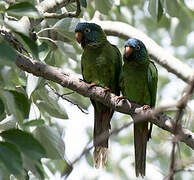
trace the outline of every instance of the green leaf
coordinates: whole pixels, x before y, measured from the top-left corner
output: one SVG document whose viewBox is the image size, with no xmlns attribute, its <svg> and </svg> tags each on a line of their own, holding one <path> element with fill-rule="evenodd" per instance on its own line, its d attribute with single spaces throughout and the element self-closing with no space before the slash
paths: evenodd
<svg viewBox="0 0 194 180">
<path fill-rule="evenodd" d="M 188 32 L 189 34 L 190 24 L 187 23 L 186 18 L 185 21 L 180 21 L 175 28 L 175 29 L 172 33 L 172 44 L 175 46 L 185 45 L 186 44 L 187 36 Z"/>
<path fill-rule="evenodd" d="M 46 42 L 42 42 L 38 47 L 38 56 L 41 61 L 44 61 L 47 56 L 49 53 L 51 49 L 47 43 Z"/>
<path fill-rule="evenodd" d="M 77 7 L 78 6 L 74 3 L 69 3 L 66 7 L 65 5 L 65 9 L 69 12 L 71 12 L 76 11 Z M 81 3 L 81 2 L 80 1 L 80 3 Z"/>
<path fill-rule="evenodd" d="M 150 0 L 149 3 L 148 9 L 152 17 L 157 20 L 158 23 L 162 17 L 163 13 L 163 8 L 161 3 L 160 0 Z"/>
<path fill-rule="evenodd" d="M 39 126 L 41 127 L 37 127 L 33 133 L 35 136 L 39 141 L 45 149 L 46 151 L 47 157 L 53 159 L 64 159 L 65 146 L 64 142 L 57 132 L 53 129 L 47 126 Z"/>
<path fill-rule="evenodd" d="M 12 130 L 3 131 L 0 135 L 3 139 L 9 142 L 14 144 L 17 148 L 27 156 L 33 159 L 39 159 L 47 156 L 44 149 L 40 143 L 29 133 L 16 129 L 10 129 Z"/>
<path fill-rule="evenodd" d="M 22 3 L 17 3 L 12 5 L 7 9 L 7 13 L 12 16 L 22 17 L 23 16 L 27 16 L 31 18 L 40 18 L 42 17 L 38 11 L 31 3 L 27 2 L 20 2 Z"/>
<path fill-rule="evenodd" d="M 8 116 L 8 117 L 0 122 L 0 131 L 3 131 L 15 128 L 16 126 L 17 121 L 16 120 L 13 116 Z"/>
<path fill-rule="evenodd" d="M 22 111 L 21 113 L 19 109 L 18 109 L 16 104 L 14 98 L 13 94 L 8 91 L 2 91 L 2 92 L 0 91 L 1 96 L 7 108 L 7 114 L 10 115 L 11 115 L 11 113 L 20 125 L 23 120 L 24 119 L 22 115 Z"/>
<path fill-rule="evenodd" d="M 6 64 L 10 62 L 12 62 L 12 63 L 16 61 L 16 54 L 13 48 L 6 43 L 7 42 L 1 41 L 0 42 L 0 53 L 1 51 L 0 56 L 0 64 Z"/>
<path fill-rule="evenodd" d="M 23 124 L 23 126 L 29 127 L 30 126 L 40 126 L 44 124 L 45 123 L 43 119 L 38 119 L 34 120 L 28 121 Z"/>
<path fill-rule="evenodd" d="M 113 0 L 95 0 L 95 6 L 98 11 L 104 14 L 108 14 L 109 13 L 111 9 L 113 4 Z"/>
<path fill-rule="evenodd" d="M 47 101 L 38 101 L 36 104 L 42 113 L 42 111 L 44 111 L 48 113 L 50 115 L 54 117 L 63 119 L 67 119 L 68 117 L 65 111 L 64 112 L 59 109 L 57 109 L 58 105 L 57 105 L 54 107 L 53 108 L 50 104 L 49 105 Z"/>
<path fill-rule="evenodd" d="M 40 80 L 39 82 L 40 78 L 39 77 L 32 75 L 34 74 L 29 73 L 27 76 L 26 93 L 27 91 L 28 98 L 31 98 L 31 95 L 35 89 L 36 89 L 39 84 Z"/>
<path fill-rule="evenodd" d="M 76 52 L 73 46 L 67 43 L 65 43 L 61 41 L 57 41 L 55 42 L 58 47 L 60 52 L 64 55 L 66 55 L 71 58 L 74 59 L 76 59 Z"/>
<path fill-rule="evenodd" d="M 93 158 L 93 157 L 89 151 L 87 154 L 86 152 L 86 159 L 88 164 L 92 167 L 94 167 Z"/>
<path fill-rule="evenodd" d="M 64 107 L 58 104 L 58 99 L 59 99 L 55 93 L 51 90 L 49 91 L 44 87 L 38 89 L 32 94 L 35 104 L 37 105 L 41 112 L 45 112 L 54 117 L 63 119 L 67 119 L 68 117 L 67 113 L 66 112 Z"/>
<path fill-rule="evenodd" d="M 85 0 L 80 0 L 80 3 L 82 7 L 87 8 L 87 1 Z"/>
<path fill-rule="evenodd" d="M 38 160 L 31 159 L 24 155 L 23 158 L 23 165 L 25 168 L 25 170 L 30 171 L 32 172 L 34 176 L 36 176 L 37 179 L 41 180 L 45 180 L 44 175 L 44 173 L 45 175 L 44 170 L 40 161 Z"/>
<path fill-rule="evenodd" d="M 3 163 L 3 161 L 2 163 L 0 159 L 0 168 L 1 180 L 9 180 L 10 178 L 10 171 L 9 173 L 7 166 L 6 168 L 4 164 Z"/>
<path fill-rule="evenodd" d="M 64 36 L 69 39 L 73 41 L 75 40 L 75 28 L 79 21 L 79 19 L 73 18 L 66 18 L 62 19 L 58 21 L 57 22 L 53 27 L 53 29 L 57 31 L 60 35 Z"/>
<path fill-rule="evenodd" d="M 22 167 L 22 160 L 20 152 L 18 150 L 15 145 L 12 144 L 7 142 L 0 142 L 0 161 L 2 161 L 2 162 L 10 173 L 16 175 L 20 174 L 23 168 Z"/>
<path fill-rule="evenodd" d="M 4 14 L 3 13 L 5 12 L 7 3 L 4 1 L 0 1 L 0 13 Z"/>
<path fill-rule="evenodd" d="M 37 58 L 38 60 L 38 47 L 35 41 L 31 39 L 27 36 L 21 33 L 17 33 L 22 39 L 25 43 L 28 48 L 34 56 L 36 60 Z"/>
<path fill-rule="evenodd" d="M 27 36 L 29 36 L 30 24 L 30 22 L 28 18 L 26 17 L 21 18 L 20 20 L 16 21 L 6 19 L 4 22 L 6 26 L 7 27 L 15 32 L 17 32 L 23 34 Z"/>
<path fill-rule="evenodd" d="M 62 160 L 55 160 L 47 159 L 47 161 L 45 163 L 48 169 L 54 174 L 56 173 L 56 170 L 60 172 L 61 174 L 61 176 L 63 176 L 67 177 L 71 172 L 73 168 L 66 162 L 68 161 Z"/>
<path fill-rule="evenodd" d="M 17 108 L 21 113 L 22 114 L 24 119 L 28 118 L 30 109 L 30 104 L 31 104 L 27 97 L 22 93 L 20 93 L 16 91 L 10 90 L 9 92 L 13 95 L 15 103 Z"/>
<path fill-rule="evenodd" d="M 35 2 L 35 0 L 14 0 L 18 3 L 23 2 L 30 2 L 32 4 L 36 3 Z"/>
<path fill-rule="evenodd" d="M 0 116 L 4 113 L 5 109 L 5 107 L 3 102 L 0 97 Z"/>
<path fill-rule="evenodd" d="M 183 13 L 182 9 L 180 5 L 177 1 L 178 0 L 172 0 L 174 1 L 170 0 L 164 0 L 164 2 L 165 8 L 168 14 L 172 17 L 180 17 L 180 19 L 183 14 L 181 13 Z"/>
</svg>

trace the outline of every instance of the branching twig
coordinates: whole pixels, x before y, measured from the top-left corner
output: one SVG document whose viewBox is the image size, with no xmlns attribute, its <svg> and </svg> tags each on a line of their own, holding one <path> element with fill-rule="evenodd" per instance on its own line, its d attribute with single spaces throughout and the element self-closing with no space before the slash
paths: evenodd
<svg viewBox="0 0 194 180">
<path fill-rule="evenodd" d="M 16 49 L 20 52 L 24 51 L 31 59 L 32 57 L 31 55 L 23 46 L 11 33 L 12 32 L 9 32 L 3 29 L 0 29 L 0 36 L 1 36 L 6 40 Z"/>
<path fill-rule="evenodd" d="M 55 12 L 61 8 L 68 5 L 70 3 L 75 1 L 73 0 L 44 0 L 35 7 L 40 11 L 40 12 L 44 14 L 46 12 Z"/>
<path fill-rule="evenodd" d="M 118 98 L 115 94 L 104 92 L 104 88 L 98 87 L 94 87 L 90 88 L 90 85 L 77 78 L 66 73 L 61 70 L 61 69 L 44 64 L 38 61 L 33 60 L 25 56 L 18 52 L 17 52 L 17 59 L 16 63 L 19 68 L 32 74 L 36 76 L 40 76 L 48 80 L 50 80 L 59 84 L 78 93 L 83 96 L 88 97 L 95 100 L 100 102 L 116 111 L 126 114 L 134 114 L 136 109 L 140 107 L 140 106 L 127 100 L 121 100 L 118 104 Z M 148 110 L 144 115 L 150 118 L 149 121 L 153 123 L 159 127 L 172 133 L 174 133 L 174 129 L 175 121 L 163 113 L 159 113 L 155 114 L 152 110 Z M 194 150 L 194 133 L 182 127 L 181 124 L 178 124 L 177 134 L 179 138 L 179 140 L 185 143 Z"/>
<path fill-rule="evenodd" d="M 118 128 L 112 130 L 109 134 L 108 136 L 107 133 L 103 133 L 97 137 L 97 144 L 99 144 L 103 141 L 109 137 L 113 135 L 115 135 L 122 131 L 122 130 L 127 128 L 133 124 L 133 123 L 137 123 L 148 120 L 150 117 L 150 115 L 145 115 L 143 112 L 143 108 L 141 107 L 142 108 L 138 108 L 137 107 L 136 112 L 138 111 L 142 113 L 136 114 L 134 120 L 135 118 L 135 122 L 133 121 L 130 122 L 125 124 L 122 126 Z M 95 146 L 92 145 L 89 147 L 88 148 L 89 142 L 85 147 L 82 152 L 71 164 L 72 166 L 77 162 L 87 153 Z M 153 115 L 157 113 L 160 113 L 162 109 L 163 110 L 166 110 L 170 107 L 168 106 L 164 107 L 160 108 L 160 107 L 152 111 Z"/>
<path fill-rule="evenodd" d="M 175 167 L 175 157 L 176 147 L 178 140 L 179 137 L 177 136 L 178 132 L 177 134 L 178 129 L 178 125 L 180 122 L 182 118 L 183 114 L 183 112 L 187 104 L 187 103 L 191 96 L 193 92 L 194 88 L 194 78 L 191 82 L 191 83 L 188 88 L 186 94 L 182 97 L 177 106 L 178 108 L 178 110 L 176 114 L 176 119 L 174 128 L 174 132 L 173 134 L 175 135 L 172 141 L 172 145 L 171 158 L 169 170 L 168 180 L 172 180 L 174 179 Z"/>
<path fill-rule="evenodd" d="M 68 12 L 61 14 L 54 13 L 50 13 L 46 12 L 43 14 L 44 18 L 49 18 L 62 19 L 68 17 L 78 17 L 80 15 L 81 11 L 80 1 L 79 0 L 75 0 L 76 2 L 77 7 L 76 12 Z"/>
<path fill-rule="evenodd" d="M 190 172 L 194 173 L 194 169 L 182 168 L 178 169 L 177 169 L 173 172 L 178 173 L 182 171 L 189 172 Z"/>
<path fill-rule="evenodd" d="M 79 110 L 80 108 L 80 111 L 86 114 L 88 114 L 88 112 L 87 112 L 81 108 L 78 104 L 73 102 L 69 99 L 64 96 L 66 96 L 74 93 L 75 92 L 71 92 L 63 94 L 59 94 L 49 83 L 45 83 L 45 85 L 47 85 L 57 96 L 63 98 L 61 99 L 65 100 L 70 103 L 78 107 Z"/>
</svg>

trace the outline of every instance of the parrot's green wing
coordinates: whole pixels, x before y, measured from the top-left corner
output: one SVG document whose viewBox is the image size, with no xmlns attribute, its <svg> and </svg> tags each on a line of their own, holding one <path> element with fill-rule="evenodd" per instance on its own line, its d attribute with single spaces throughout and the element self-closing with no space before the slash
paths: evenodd
<svg viewBox="0 0 194 180">
<path fill-rule="evenodd" d="M 116 83 L 117 85 L 115 89 L 115 92 L 113 92 L 117 95 L 120 95 L 120 90 L 119 81 L 122 65 L 122 59 L 121 54 L 119 50 L 116 46 L 111 44 L 115 51 L 116 51 L 117 55 L 117 61 L 115 61 L 116 65 L 115 63 L 115 71 L 117 75 L 116 81 L 118 81 Z"/>
<path fill-rule="evenodd" d="M 158 72 L 156 67 L 154 63 L 155 62 L 150 61 L 150 63 L 148 69 L 148 84 L 149 92 L 151 97 L 151 101 L 150 106 L 153 107 L 155 106 L 156 100 L 157 86 L 158 76 Z"/>
<path fill-rule="evenodd" d="M 156 67 L 153 61 L 150 61 L 150 63 L 148 69 L 148 86 L 149 92 L 151 99 L 150 106 L 153 107 L 155 106 L 156 100 L 157 86 L 158 76 L 158 72 Z M 153 124 L 151 123 L 150 122 L 150 126 L 148 134 L 148 139 L 152 138 L 151 137 L 152 128 Z"/>
</svg>

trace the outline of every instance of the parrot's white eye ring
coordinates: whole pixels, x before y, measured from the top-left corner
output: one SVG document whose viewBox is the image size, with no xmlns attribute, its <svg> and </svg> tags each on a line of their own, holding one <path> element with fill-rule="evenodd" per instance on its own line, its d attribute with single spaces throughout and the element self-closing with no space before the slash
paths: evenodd
<svg viewBox="0 0 194 180">
<path fill-rule="evenodd" d="M 136 50 L 140 50 L 140 46 L 138 44 L 135 48 Z"/>
<path fill-rule="evenodd" d="M 90 31 L 89 27 L 88 29 L 87 27 L 84 31 L 87 33 L 91 32 Z"/>
</svg>

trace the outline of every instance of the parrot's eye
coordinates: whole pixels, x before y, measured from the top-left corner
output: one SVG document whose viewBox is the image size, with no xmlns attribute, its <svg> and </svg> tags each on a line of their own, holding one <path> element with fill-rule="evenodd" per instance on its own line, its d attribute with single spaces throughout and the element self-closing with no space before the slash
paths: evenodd
<svg viewBox="0 0 194 180">
<path fill-rule="evenodd" d="M 87 27 L 85 30 L 85 33 L 89 33 L 90 31 L 89 27 L 88 29 Z"/>
<path fill-rule="evenodd" d="M 140 50 L 140 46 L 138 44 L 135 48 L 136 50 Z"/>
</svg>

